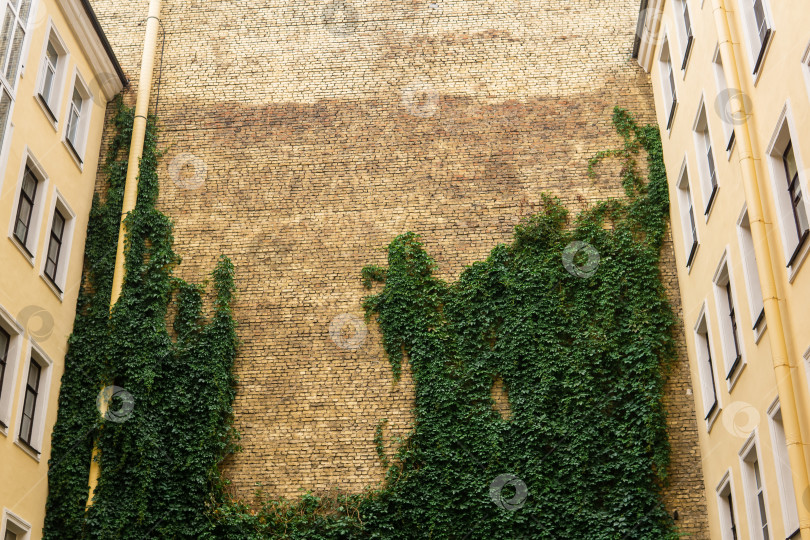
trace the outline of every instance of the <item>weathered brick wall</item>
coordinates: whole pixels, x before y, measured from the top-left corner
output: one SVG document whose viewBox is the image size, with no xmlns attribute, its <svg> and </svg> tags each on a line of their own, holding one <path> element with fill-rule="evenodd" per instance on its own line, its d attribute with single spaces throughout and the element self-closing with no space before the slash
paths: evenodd
<svg viewBox="0 0 810 540">
<path fill-rule="evenodd" d="M 588 180 L 585 162 L 596 152 L 620 144 L 610 120 L 614 104 L 634 111 L 644 122 L 655 122 L 649 79 L 630 58 L 638 6 L 635 0 L 533 0 L 410 0 L 334 1 L 270 0 L 265 2 L 188 0 L 164 5 L 165 46 L 159 104 L 163 148 L 161 208 L 175 220 L 176 249 L 183 257 L 182 276 L 200 280 L 222 252 L 232 257 L 237 268 L 239 334 L 243 342 L 236 367 L 240 381 L 236 410 L 244 451 L 232 459 L 226 470 L 240 494 L 249 499 L 258 481 L 272 494 L 295 496 L 300 488 L 359 490 L 380 481 L 383 473 L 372 440 L 376 423 L 387 417 L 386 438 L 407 433 L 413 389 L 407 370 L 396 384 L 381 351 L 379 330 L 372 324 L 363 340 L 342 323 L 362 317 L 360 270 L 366 264 L 385 264 L 385 247 L 396 234 L 409 230 L 421 233 L 444 278 L 454 279 L 465 266 L 484 257 L 498 242 L 508 242 L 519 218 L 537 210 L 541 192 L 556 194 L 573 210 L 592 200 L 622 195 L 615 174 Z M 706 537 L 705 508 L 688 368 L 683 347 L 668 395 L 674 466 L 666 500 L 681 516 L 679 524 L 698 537 Z M 93 4 L 124 67 L 136 80 L 147 1 L 95 0 Z M 667 244 L 664 271 L 675 302 L 678 298 L 671 246 Z"/>
</svg>

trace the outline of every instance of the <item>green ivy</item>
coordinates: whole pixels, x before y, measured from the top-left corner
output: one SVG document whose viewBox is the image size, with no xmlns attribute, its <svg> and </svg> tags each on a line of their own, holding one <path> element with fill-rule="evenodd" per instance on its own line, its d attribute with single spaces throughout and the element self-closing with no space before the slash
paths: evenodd
<svg viewBox="0 0 810 540">
<path fill-rule="evenodd" d="M 232 406 L 235 384 L 231 371 L 237 342 L 230 304 L 234 289 L 234 268 L 223 256 L 212 275 L 215 291 L 210 322 L 203 319 L 203 287 L 187 283 L 172 275 L 180 258 L 172 251 L 172 225 L 167 217 L 155 209 L 158 187 L 155 121 L 150 117 L 141 161 L 136 208 L 126 217 L 127 231 L 125 279 L 121 297 L 110 314 L 109 303 L 128 153 L 134 114 L 119 101 L 113 123 L 116 130 L 103 170 L 110 183 L 103 203 L 95 196 L 90 216 L 85 254 L 85 277 L 80 291 L 74 329 L 69 341 L 61 387 L 57 420 L 52 437 L 47 508 L 44 537 L 49 539 L 110 538 L 187 538 L 213 534 L 213 511 L 223 488 L 217 465 L 233 449 Z M 97 446 L 101 472 L 91 508 L 85 511 L 92 446 Z M 101 388 L 112 384 L 123 389 L 103 418 L 96 402 Z M 173 335 L 168 331 L 166 323 L 169 305 L 174 307 Z"/>
<path fill-rule="evenodd" d="M 388 267 L 366 266 L 360 275 L 368 288 L 383 284 L 363 302 L 368 320 L 376 319 L 396 378 L 407 361 L 415 383 L 414 428 L 388 463 L 381 419 L 375 430 L 374 444 L 387 471 L 383 485 L 359 494 L 304 494 L 296 501 L 272 498 L 259 491 L 253 507 L 227 496 L 217 465 L 234 448 L 232 367 L 236 341 L 229 305 L 233 289 L 233 267 L 224 258 L 214 273 L 216 300 L 211 322 L 202 321 L 202 288 L 171 277 L 178 260 L 171 249 L 171 224 L 153 208 L 157 193 L 155 130 L 151 125 L 141 168 L 138 208 L 128 217 L 127 275 L 123 295 L 110 317 L 107 311 L 125 163 L 119 159 L 131 131 L 132 113 L 121 107 L 115 121 L 118 131 L 105 169 L 111 181 L 105 205 L 95 201 L 88 234 L 87 274 L 67 355 L 51 462 L 46 538 L 135 538 L 314 539 L 507 538 L 670 539 L 679 536 L 661 501 L 669 454 L 662 397 L 668 366 L 674 357 L 673 316 L 657 269 L 669 203 L 658 129 L 638 126 L 627 112 L 616 108 L 613 119 L 624 146 L 598 154 L 588 165 L 592 176 L 602 159 L 620 159 L 626 199 L 601 202 L 570 219 L 558 200 L 544 196 L 543 211 L 518 224 L 512 244 L 496 246 L 486 261 L 474 263 L 451 285 L 435 277 L 436 265 L 414 233 L 399 235 L 388 247 Z M 124 422 L 103 421 L 95 405 L 99 387 L 113 383 L 134 395 L 133 415 Z M 93 506 L 85 513 L 88 468 L 94 440 L 100 452 L 101 475 Z M 490 390 L 499 377 L 508 393 L 511 413 L 507 420 L 495 410 Z M 642 148 L 647 154 L 647 181 L 639 174 L 636 159 Z M 174 340 L 166 327 L 167 308 L 175 302 Z"/>
</svg>

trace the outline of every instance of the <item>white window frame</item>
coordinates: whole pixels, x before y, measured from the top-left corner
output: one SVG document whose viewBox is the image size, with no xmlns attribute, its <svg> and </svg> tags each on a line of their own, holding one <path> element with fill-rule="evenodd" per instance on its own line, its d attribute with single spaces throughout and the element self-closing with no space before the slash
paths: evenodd
<svg viewBox="0 0 810 540">
<path fill-rule="evenodd" d="M 26 453 L 38 462 L 40 461 L 44 436 L 50 390 L 53 362 L 36 342 L 29 337 L 29 344 L 22 370 L 22 382 L 23 386 L 17 397 L 17 412 L 14 427 L 14 443 Z M 27 380 L 32 360 L 39 364 L 41 370 L 34 416 L 30 446 L 19 438 L 19 432 L 22 420 L 22 415 L 25 396 L 24 385 Z"/>
<path fill-rule="evenodd" d="M 17 373 L 22 349 L 24 334 L 24 327 L 0 304 L 0 326 L 9 334 L 10 338 L 8 353 L 3 381 L 3 387 L 0 391 L 0 420 L 6 427 L 0 426 L 0 433 L 6 436 L 11 425 L 11 413 Z"/>
<path fill-rule="evenodd" d="M 717 383 L 718 379 L 716 356 L 713 352 L 710 320 L 706 308 L 706 302 L 704 301 L 693 329 L 693 335 L 695 347 L 695 354 L 701 386 L 701 393 L 702 409 L 708 432 L 710 432 L 722 408 L 719 388 Z M 714 407 L 710 405 L 709 391 L 714 392 Z"/>
<path fill-rule="evenodd" d="M 676 190 L 684 244 L 685 265 L 688 273 L 690 273 L 698 250 L 699 250 L 700 242 L 695 214 L 694 196 L 691 187 L 687 164 L 687 159 L 685 156 L 676 185 Z"/>
<path fill-rule="evenodd" d="M 9 225 L 8 236 L 27 261 L 33 266 L 37 251 L 44 209 L 48 200 L 49 189 L 49 178 L 42 166 L 26 146 L 24 150 L 14 197 L 11 218 Z M 28 236 L 25 247 L 15 236 L 14 231 L 21 191 L 26 167 L 30 168 L 39 181 L 30 223 Z"/>
<path fill-rule="evenodd" d="M 698 111 L 693 126 L 693 135 L 700 182 L 704 213 L 704 219 L 707 223 L 719 193 L 719 173 L 717 167 L 717 160 L 715 148 L 712 142 L 711 132 L 706 111 L 704 96 L 702 94 L 698 106 Z M 711 169 L 709 165 L 709 154 L 710 150 L 714 173 L 714 184 L 712 184 Z"/>
<path fill-rule="evenodd" d="M 779 489 L 785 537 L 792 538 L 799 529 L 799 520 L 789 459 L 785 434 L 781 416 L 780 404 L 777 398 L 768 410 L 769 423 L 775 467 L 777 474 L 777 481 Z"/>
<path fill-rule="evenodd" d="M 725 74 L 719 47 L 718 44 L 713 57 L 713 66 L 715 77 L 717 92 L 716 104 L 718 99 L 723 99 L 719 96 L 726 96 L 731 97 L 726 82 Z M 727 160 L 729 160 L 733 151 L 736 139 L 735 131 L 733 123 L 723 115 L 721 115 L 722 125 L 723 125 L 725 145 Z"/>
<path fill-rule="evenodd" d="M 743 335 L 741 328 L 739 312 L 739 304 L 735 279 L 731 269 L 729 258 L 729 250 L 726 246 L 712 280 L 714 292 L 716 309 L 723 353 L 723 362 L 728 391 L 731 391 L 747 363 Z M 733 306 L 737 328 L 737 347 L 739 351 L 739 358 L 737 360 L 733 331 L 730 319 L 728 315 L 729 311 L 726 283 L 730 284 L 732 306 Z"/>
<path fill-rule="evenodd" d="M 45 39 L 38 64 L 40 66 L 36 82 L 34 96 L 54 129 L 57 129 L 63 99 L 65 78 L 70 56 L 69 50 L 53 24 L 52 20 L 49 16 Z M 42 93 L 47 65 L 47 49 L 50 42 L 58 55 L 57 63 L 52 83 L 50 99 L 46 100 Z"/>
<path fill-rule="evenodd" d="M 739 506 L 739 500 L 735 495 L 734 484 L 730 469 L 728 469 L 716 487 L 716 497 L 718 508 L 722 540 L 733 540 L 734 537 L 731 530 L 732 520 L 734 524 L 737 539 L 743 538 L 740 533 Z M 729 509 L 728 498 L 730 494 L 733 506 Z"/>
<path fill-rule="evenodd" d="M 3 508 L 2 519 L 0 523 L 0 538 L 4 538 L 7 530 L 17 535 L 18 540 L 30 540 L 31 536 L 31 524 L 18 515 L 14 513 L 7 508 Z"/>
<path fill-rule="evenodd" d="M 808 93 L 808 99 L 810 99 L 810 41 L 807 47 L 802 58 L 802 68 Z"/>
<path fill-rule="evenodd" d="M 806 239 L 801 246 L 794 219 L 792 202 L 787 191 L 787 184 L 782 155 L 787 146 L 788 142 L 792 143 L 799 176 L 799 186 L 802 191 L 802 200 L 806 216 L 810 217 L 810 208 L 808 204 L 807 171 L 803 166 L 800 142 L 794 135 L 800 132 L 796 129 L 791 111 L 790 99 L 787 99 L 778 119 L 766 152 L 766 157 L 770 171 L 771 185 L 777 212 L 777 217 L 783 249 L 784 259 L 788 272 L 789 283 L 793 281 L 807 254 L 810 241 Z"/>
<path fill-rule="evenodd" d="M 64 295 L 67 274 L 76 219 L 76 214 L 68 205 L 58 188 L 55 188 L 51 201 L 49 214 L 46 222 L 47 226 L 40 270 L 40 276 L 61 301 Z M 45 273 L 53 219 L 56 209 L 58 209 L 64 218 L 65 222 L 62 239 L 62 245 L 57 266 L 55 284 L 50 279 Z"/>
<path fill-rule="evenodd" d="M 743 47 L 746 51 L 746 56 L 749 62 L 749 71 L 756 85 L 763 70 L 762 68 L 774 37 L 774 26 L 770 10 L 769 0 L 756 0 L 762 3 L 765 21 L 768 28 L 768 35 L 767 40 L 762 46 L 759 36 L 754 13 L 754 0 L 737 0 L 742 17 L 742 21 L 743 32 L 747 46 Z"/>
<path fill-rule="evenodd" d="M 691 51 L 694 45 L 694 28 L 692 20 L 692 11 L 689 9 L 688 0 L 675 0 L 673 4 L 675 24 L 677 31 L 680 48 L 681 70 L 684 72 L 687 66 Z M 687 29 L 687 17 L 688 16 L 689 25 Z"/>
<path fill-rule="evenodd" d="M 751 540 L 764 540 L 760 512 L 760 506 L 758 498 L 759 491 L 762 492 L 765 517 L 770 538 L 774 538 L 773 522 L 770 515 L 762 456 L 757 434 L 756 427 L 749 438 L 739 452 L 740 465 L 742 476 L 743 491 L 745 496 L 747 518 Z M 758 464 L 760 483 L 761 487 L 757 488 L 754 468 L 754 461 Z"/>
<path fill-rule="evenodd" d="M 674 69 L 672 63 L 672 53 L 667 31 L 665 31 L 659 55 L 659 69 L 661 85 L 663 90 L 662 95 L 664 101 L 665 121 L 661 124 L 666 126 L 666 131 L 670 132 L 674 121 L 674 116 L 678 105 L 677 94 L 677 89 L 674 85 Z"/>
<path fill-rule="evenodd" d="M 80 170 L 82 171 L 85 157 L 86 146 L 93 106 L 93 97 L 86 82 L 79 72 L 75 66 L 71 79 L 72 83 L 67 98 L 67 103 L 64 115 L 64 124 L 62 137 L 62 141 L 69 153 L 73 158 Z M 69 142 L 68 137 L 68 131 L 71 126 L 70 117 L 73 109 L 72 100 L 74 90 L 78 90 L 78 92 L 82 98 L 82 105 L 74 143 Z"/>
<path fill-rule="evenodd" d="M 758 343 L 767 325 L 764 314 L 764 302 L 757 265 L 756 256 L 747 207 L 745 203 L 737 221 L 737 230 L 745 284 L 748 295 L 748 301 L 751 326 L 754 333 L 755 342 Z"/>
</svg>

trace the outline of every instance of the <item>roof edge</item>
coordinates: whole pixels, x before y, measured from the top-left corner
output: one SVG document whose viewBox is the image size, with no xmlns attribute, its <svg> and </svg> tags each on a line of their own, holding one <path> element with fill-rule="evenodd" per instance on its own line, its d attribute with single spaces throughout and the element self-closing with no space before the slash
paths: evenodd
<svg viewBox="0 0 810 540">
<path fill-rule="evenodd" d="M 89 1 L 90 0 L 79 0 L 88 18 L 100 41 L 102 46 L 114 68 L 121 83 L 124 88 L 129 87 L 129 81 L 118 60 L 113 50 Z"/>
</svg>

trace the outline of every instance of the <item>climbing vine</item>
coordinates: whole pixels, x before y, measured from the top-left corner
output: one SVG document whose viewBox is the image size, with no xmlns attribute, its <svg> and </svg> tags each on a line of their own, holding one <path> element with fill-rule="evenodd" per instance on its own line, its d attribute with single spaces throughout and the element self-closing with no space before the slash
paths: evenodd
<svg viewBox="0 0 810 540">
<path fill-rule="evenodd" d="M 167 217 L 155 209 L 158 192 L 156 133 L 154 118 L 149 121 L 140 168 L 137 204 L 127 217 L 125 279 L 121 297 L 110 314 L 109 302 L 133 114 L 119 99 L 113 123 L 117 133 L 111 143 L 103 172 L 109 181 L 104 202 L 96 195 L 91 211 L 85 253 L 85 274 L 79 296 L 73 333 L 69 339 L 60 391 L 57 421 L 53 431 L 44 537 L 52 539 L 108 538 L 185 538 L 212 534 L 212 511 L 223 488 L 217 465 L 233 448 L 234 435 L 231 422 L 234 385 L 232 370 L 237 338 L 230 309 L 234 270 L 228 258 L 222 258 L 212 274 L 214 292 L 209 322 L 203 319 L 203 288 L 172 276 L 180 258 L 172 251 L 172 226 Z M 101 470 L 91 507 L 86 511 L 91 454 L 95 445 Z M 103 387 L 113 397 L 102 417 Z M 174 312 L 172 333 L 167 327 L 166 320 L 170 305 Z"/>
<path fill-rule="evenodd" d="M 235 448 L 231 406 L 234 395 L 232 367 L 236 341 L 229 305 L 233 290 L 233 266 L 224 258 L 213 273 L 216 296 L 210 322 L 203 321 L 203 288 L 174 278 L 171 270 L 180 262 L 172 250 L 171 222 L 153 208 L 157 193 L 155 130 L 151 123 L 142 165 L 138 205 L 127 221 L 130 232 L 124 293 L 110 316 L 107 309 L 126 162 L 121 160 L 132 126 L 132 113 L 121 106 L 114 120 L 118 130 L 105 169 L 111 183 L 104 203 L 95 200 L 88 232 L 86 272 L 66 362 L 51 461 L 46 538 L 128 538 L 321 539 L 502 538 L 675 539 L 678 533 L 660 498 L 669 456 L 662 396 L 668 365 L 675 355 L 671 332 L 675 321 L 657 269 L 669 203 L 658 129 L 638 126 L 627 112 L 616 108 L 613 119 L 624 145 L 596 155 L 587 168 L 595 176 L 602 159 L 619 159 L 626 198 L 601 202 L 571 218 L 556 198 L 544 197 L 542 211 L 517 225 L 512 244 L 496 246 L 485 261 L 474 263 L 451 285 L 435 277 L 436 265 L 414 233 L 399 235 L 388 245 L 388 267 L 368 266 L 360 275 L 372 293 L 363 301 L 368 321 L 377 320 L 395 377 L 407 363 L 415 380 L 415 426 L 393 456 L 385 455 L 384 418 L 375 428 L 374 443 L 387 472 L 382 486 L 359 494 L 305 494 L 296 501 L 271 498 L 260 491 L 252 507 L 228 496 L 217 466 Z M 134 406 L 125 421 L 99 413 L 96 402 L 99 387 L 113 384 L 132 394 Z M 88 470 L 94 442 L 100 453 L 101 475 L 92 508 L 85 512 Z M 504 419 L 495 409 L 490 390 L 499 378 L 509 398 L 510 416 Z M 646 182 L 636 162 L 641 150 L 647 151 Z M 165 327 L 169 305 L 174 307 L 173 333 Z M 127 402 L 113 404 L 123 414 Z"/>
</svg>

